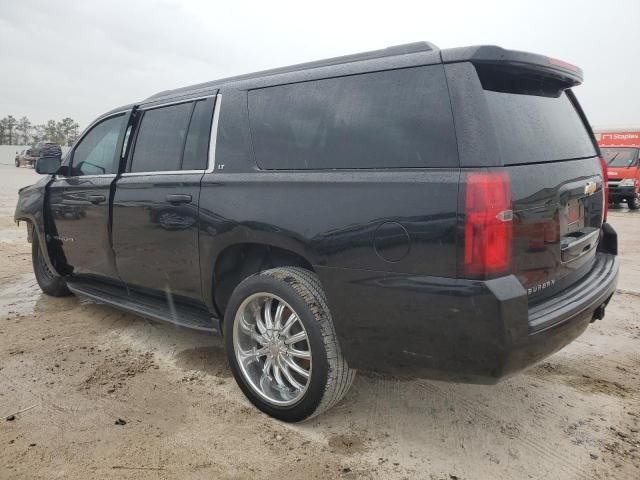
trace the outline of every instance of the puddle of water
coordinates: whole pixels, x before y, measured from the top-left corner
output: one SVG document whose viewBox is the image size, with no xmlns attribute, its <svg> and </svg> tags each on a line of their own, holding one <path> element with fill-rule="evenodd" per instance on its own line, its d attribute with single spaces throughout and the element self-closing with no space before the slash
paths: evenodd
<svg viewBox="0 0 640 480">
<path fill-rule="evenodd" d="M 13 315 L 20 314 L 25 315 L 32 314 L 35 309 L 35 305 L 39 297 L 42 293 L 33 275 L 31 273 L 23 275 L 12 281 L 2 285 L 2 289 L 0 293 L 0 314 L 5 315 Z"/>
<path fill-rule="evenodd" d="M 71 310 L 78 306 L 78 299 L 74 296 L 59 298 L 47 296 L 40 289 L 32 272 L 18 277 L 14 280 L 8 282 L 1 285 L 0 296 L 0 315 L 6 316 L 19 315 L 29 315 L 38 312 L 58 312 Z"/>
<path fill-rule="evenodd" d="M 27 244 L 26 228 L 23 222 L 19 229 L 12 221 L 9 225 L 7 221 L 0 221 L 0 243 L 9 243 L 13 244 L 18 243 L 22 243 Z"/>
</svg>

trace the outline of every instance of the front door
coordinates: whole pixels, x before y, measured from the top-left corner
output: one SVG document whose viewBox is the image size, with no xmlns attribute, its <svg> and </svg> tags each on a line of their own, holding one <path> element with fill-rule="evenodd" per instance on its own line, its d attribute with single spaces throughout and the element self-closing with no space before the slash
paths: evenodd
<svg viewBox="0 0 640 480">
<path fill-rule="evenodd" d="M 126 170 L 116 182 L 113 212 L 113 243 L 118 271 L 122 280 L 131 286 L 166 296 L 170 303 L 174 296 L 202 302 L 200 278 L 198 236 L 198 209 L 201 179 L 207 168 L 209 139 L 215 97 L 208 98 L 171 105 L 140 109 L 141 116 Z"/>
<path fill-rule="evenodd" d="M 111 188 L 117 173 L 125 130 L 130 112 L 124 112 L 99 121 L 86 132 L 69 155 L 67 176 L 57 175 L 48 188 L 48 213 L 53 225 L 50 241 L 57 242 L 61 249 L 67 267 L 74 276 L 88 275 L 110 279 L 117 279 L 113 254 L 109 240 L 109 200 Z"/>
</svg>

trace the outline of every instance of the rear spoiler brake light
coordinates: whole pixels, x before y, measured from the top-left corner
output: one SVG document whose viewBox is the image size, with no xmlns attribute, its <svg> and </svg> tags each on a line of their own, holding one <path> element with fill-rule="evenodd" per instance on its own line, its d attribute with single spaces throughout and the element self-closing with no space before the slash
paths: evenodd
<svg viewBox="0 0 640 480">
<path fill-rule="evenodd" d="M 564 69 L 574 72 L 580 72 L 580 71 L 579 67 L 564 61 L 550 57 L 548 57 L 548 62 L 549 64 L 561 67 Z"/>
<path fill-rule="evenodd" d="M 505 49 L 495 46 L 475 46 L 441 50 L 443 63 L 469 62 L 479 65 L 500 65 L 537 73 L 560 80 L 568 89 L 583 83 L 583 71 L 578 67 L 564 61 L 541 55 L 525 52 Z"/>
</svg>

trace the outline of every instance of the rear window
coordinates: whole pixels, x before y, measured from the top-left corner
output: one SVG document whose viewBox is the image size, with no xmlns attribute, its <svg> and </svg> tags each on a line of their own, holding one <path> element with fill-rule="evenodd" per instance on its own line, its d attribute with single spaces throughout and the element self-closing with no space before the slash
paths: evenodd
<svg viewBox="0 0 640 480">
<path fill-rule="evenodd" d="M 609 166 L 616 167 L 628 167 L 633 165 L 637 154 L 637 149 L 633 148 L 601 148 L 601 152 L 603 157 Z"/>
<path fill-rule="evenodd" d="M 588 132 L 566 92 L 562 92 L 556 97 L 498 91 L 484 90 L 486 100 L 494 127 L 498 145 L 504 164 L 523 164 L 581 158 L 595 156 L 596 152 Z"/>
<path fill-rule="evenodd" d="M 250 91 L 248 99 L 251 132 L 257 164 L 264 169 L 365 169 L 441 167 L 457 166 L 457 150 L 450 103 L 442 65 L 364 74 L 271 87 Z"/>
</svg>

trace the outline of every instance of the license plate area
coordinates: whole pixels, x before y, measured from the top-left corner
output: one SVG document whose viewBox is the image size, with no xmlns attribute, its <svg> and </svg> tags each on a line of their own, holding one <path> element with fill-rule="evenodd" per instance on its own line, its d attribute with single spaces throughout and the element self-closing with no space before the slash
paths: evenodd
<svg viewBox="0 0 640 480">
<path fill-rule="evenodd" d="M 585 228 L 585 208 L 582 199 L 570 199 L 565 206 L 560 209 L 560 236 L 569 235 Z"/>
</svg>

